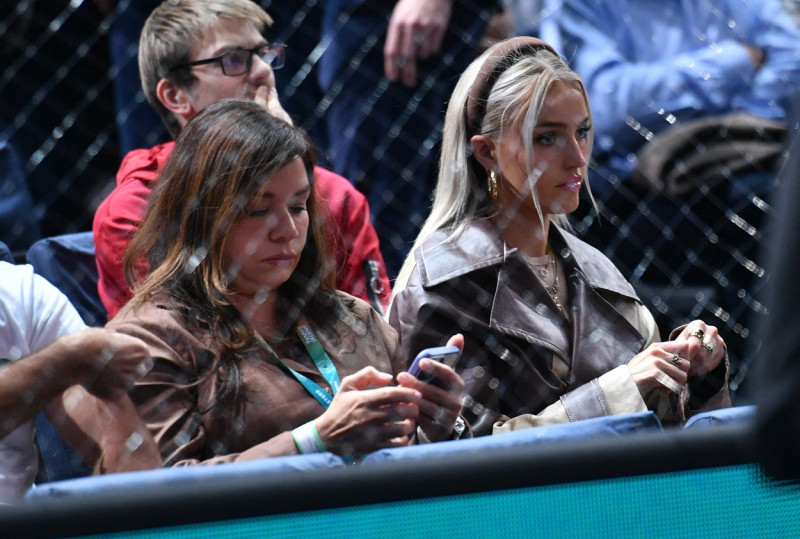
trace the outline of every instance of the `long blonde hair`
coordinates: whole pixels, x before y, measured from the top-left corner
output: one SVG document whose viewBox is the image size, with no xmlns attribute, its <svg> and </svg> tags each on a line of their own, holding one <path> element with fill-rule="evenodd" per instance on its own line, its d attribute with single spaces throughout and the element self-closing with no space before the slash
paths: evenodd
<svg viewBox="0 0 800 539">
<path fill-rule="evenodd" d="M 404 289 L 415 266 L 414 251 L 439 230 L 452 230 L 446 242 L 458 237 L 473 220 L 495 216 L 499 208 L 487 192 L 487 172 L 473 155 L 470 138 L 478 133 L 498 142 L 506 129 L 518 132 L 524 144 L 529 175 L 539 175 L 533 168 L 534 155 L 533 134 L 546 96 L 554 82 L 575 83 L 580 87 L 589 110 L 588 99 L 581 79 L 549 46 L 534 48 L 527 46 L 530 38 L 514 38 L 515 42 L 501 42 L 490 48 L 468 66 L 458 81 L 448 105 L 443 132 L 440 165 L 431 211 L 405 260 L 394 285 L 394 295 Z M 501 46 L 510 51 L 501 58 L 505 64 L 485 97 L 485 112 L 479 126 L 471 126 L 467 107 L 476 79 L 489 77 L 484 71 L 487 61 Z M 534 188 L 532 195 L 536 207 L 541 217 L 542 211 Z M 566 225 L 566 216 L 552 216 L 556 223 Z M 592 137 L 589 133 L 589 151 L 591 151 Z M 585 169 L 586 187 L 591 196 Z"/>
</svg>

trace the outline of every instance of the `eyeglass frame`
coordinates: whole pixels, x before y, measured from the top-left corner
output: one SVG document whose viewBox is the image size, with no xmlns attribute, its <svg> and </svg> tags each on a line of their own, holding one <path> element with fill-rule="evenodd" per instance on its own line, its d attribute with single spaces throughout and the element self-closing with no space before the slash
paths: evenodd
<svg viewBox="0 0 800 539">
<path fill-rule="evenodd" d="M 246 74 L 252 70 L 253 56 L 258 55 L 264 61 L 264 56 L 277 50 L 279 52 L 273 56 L 273 60 L 268 63 L 272 70 L 281 69 L 285 64 L 285 55 L 286 45 L 277 43 L 273 44 L 263 45 L 251 49 L 237 48 L 226 52 L 216 57 L 198 60 L 175 66 L 167 72 L 170 73 L 180 69 L 187 68 L 214 63 L 218 63 L 224 76 L 238 76 Z M 244 70 L 238 73 L 232 74 L 227 73 L 223 59 L 232 54 L 241 53 L 248 52 Z M 274 66 L 273 62 L 277 58 L 281 59 L 280 65 Z M 259 52 L 266 49 L 264 55 Z"/>
</svg>

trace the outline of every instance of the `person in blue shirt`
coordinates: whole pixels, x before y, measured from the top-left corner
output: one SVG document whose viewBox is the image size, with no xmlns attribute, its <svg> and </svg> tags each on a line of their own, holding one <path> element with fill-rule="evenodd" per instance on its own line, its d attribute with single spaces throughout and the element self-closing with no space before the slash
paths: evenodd
<svg viewBox="0 0 800 539">
<path fill-rule="evenodd" d="M 724 181 L 703 183 L 695 171 L 686 175 L 687 191 L 666 190 L 665 173 L 653 185 L 635 182 L 646 168 L 642 156 L 661 146 L 657 143 L 672 135 L 674 144 L 684 142 L 683 130 L 699 121 L 712 122 L 719 118 L 737 118 L 783 129 L 790 97 L 800 86 L 800 29 L 779 0 L 549 0 L 540 30 L 583 79 L 592 106 L 595 134 L 592 187 L 602 213 L 598 222 L 589 214 L 584 240 L 603 247 L 622 271 L 656 286 L 695 285 L 710 293 L 703 300 L 729 332 L 726 341 L 733 356 L 750 357 L 757 346 L 750 328 L 757 323 L 761 309 L 760 290 L 766 280 L 757 259 L 764 218 L 771 204 L 776 162 L 774 158 L 729 175 Z M 717 177 L 725 162 L 706 156 L 707 162 Z M 655 156 L 670 166 L 679 160 L 666 152 Z M 770 145 L 778 155 L 780 136 Z M 706 150 L 696 145 L 700 159 Z M 732 359 L 736 371 L 739 361 Z"/>
<path fill-rule="evenodd" d="M 324 117 L 331 168 L 351 181 L 367 197 L 390 279 L 395 277 L 429 209 L 445 105 L 460 74 L 474 58 L 491 13 L 501 5 L 497 0 L 330 0 L 324 3 L 321 30 L 325 53 L 319 58 L 317 79 L 325 98 L 318 107 L 326 106 Z"/>
<path fill-rule="evenodd" d="M 742 111 L 767 119 L 785 120 L 787 101 L 800 85 L 800 30 L 778 0 L 725 0 L 711 2 L 707 0 L 564 0 L 557 20 L 562 42 L 560 52 L 584 80 L 593 109 L 594 125 L 597 135 L 594 157 L 622 179 L 628 177 L 636 164 L 635 155 L 653 134 L 664 132 L 675 124 L 702 117 Z M 596 179 L 593 184 L 596 194 L 608 186 Z"/>
</svg>

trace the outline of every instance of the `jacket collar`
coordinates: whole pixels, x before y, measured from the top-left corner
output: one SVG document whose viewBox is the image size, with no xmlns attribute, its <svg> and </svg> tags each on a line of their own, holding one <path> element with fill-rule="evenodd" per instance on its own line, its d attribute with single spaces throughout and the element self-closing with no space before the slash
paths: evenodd
<svg viewBox="0 0 800 539">
<path fill-rule="evenodd" d="M 483 268 L 499 265 L 489 326 L 504 333 L 550 349 L 570 364 L 576 355 L 595 358 L 594 363 L 607 363 L 608 370 L 619 364 L 618 350 L 627 349 L 631 356 L 643 347 L 644 339 L 618 311 L 598 292 L 603 289 L 639 302 L 636 292 L 611 262 L 597 250 L 570 234 L 551 224 L 549 240 L 563 266 L 570 303 L 569 325 L 557 310 L 548 294 L 517 249 L 506 246 L 490 221 L 482 220 L 472 224 L 457 238 L 447 241 L 449 235 L 446 231 L 435 235 L 417 251 L 417 264 L 422 286 L 430 287 Z M 583 373 L 572 372 L 573 377 Z"/>
<path fill-rule="evenodd" d="M 508 247 L 502 239 L 492 223 L 486 219 L 475 221 L 462 234 L 450 240 L 451 231 L 441 231 L 433 235 L 417 252 L 417 265 L 422 286 L 432 286 L 479 269 L 495 265 L 505 264 L 510 257 L 521 257 L 517 249 Z M 608 259 L 597 250 L 571 234 L 563 231 L 551 222 L 549 238 L 552 245 L 570 267 L 571 256 L 591 287 L 605 289 L 638 301 L 638 297 L 633 288 Z"/>
</svg>

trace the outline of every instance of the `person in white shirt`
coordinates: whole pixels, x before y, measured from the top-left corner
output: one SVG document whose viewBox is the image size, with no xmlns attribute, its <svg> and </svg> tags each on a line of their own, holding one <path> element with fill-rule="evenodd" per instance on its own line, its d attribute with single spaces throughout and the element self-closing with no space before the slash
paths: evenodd
<svg viewBox="0 0 800 539">
<path fill-rule="evenodd" d="M 128 459 L 130 469 L 140 468 L 131 457 L 148 457 L 155 446 L 145 429 L 140 429 L 140 420 L 126 393 L 134 380 L 148 371 L 151 364 L 146 348 L 138 339 L 101 328 L 87 328 L 77 312 L 62 293 L 27 265 L 15 265 L 0 261 L 0 357 L 4 364 L 0 369 L 0 503 L 11 503 L 22 498 L 33 483 L 39 465 L 34 442 L 34 418 L 43 409 L 56 428 L 87 462 L 92 462 L 102 455 L 103 459 Z M 130 440 L 134 451 L 126 455 L 108 455 L 102 453 L 107 441 L 122 436 Z M 66 429 L 68 424 L 79 428 Z"/>
</svg>

